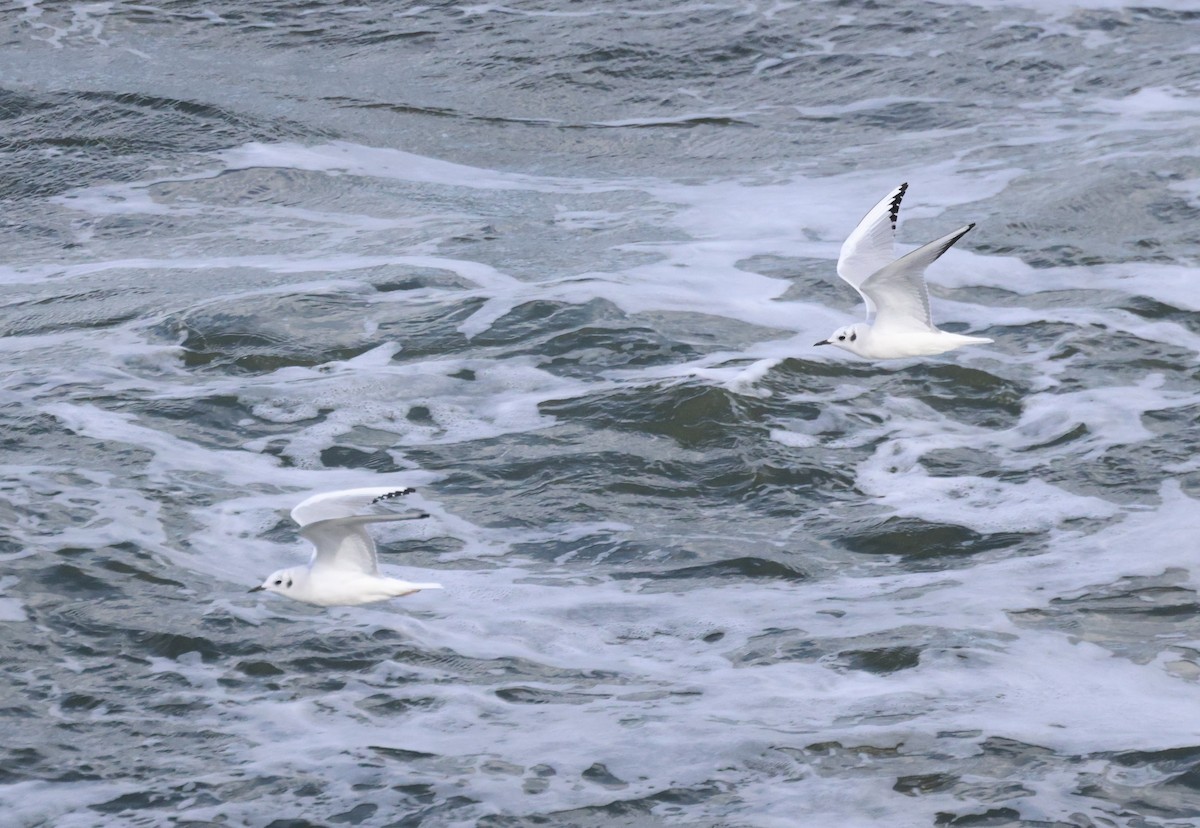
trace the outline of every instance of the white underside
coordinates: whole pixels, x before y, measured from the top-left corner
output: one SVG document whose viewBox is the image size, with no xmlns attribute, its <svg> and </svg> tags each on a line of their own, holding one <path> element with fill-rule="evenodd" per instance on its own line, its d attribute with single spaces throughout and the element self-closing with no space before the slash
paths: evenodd
<svg viewBox="0 0 1200 828">
<path fill-rule="evenodd" d="M 835 341 L 830 343 L 864 358 L 879 360 L 938 355 L 967 345 L 992 343 L 992 339 L 956 334 L 938 330 L 926 331 L 892 331 L 880 332 L 869 328 L 857 337 L 856 341 Z"/>
<path fill-rule="evenodd" d="M 323 570 L 318 577 L 310 577 L 296 581 L 291 589 L 281 591 L 282 594 L 300 601 L 321 606 L 346 606 L 370 603 L 403 596 L 425 589 L 440 589 L 441 585 L 433 583 L 416 583 L 373 575 L 354 573 L 338 574 Z"/>
</svg>

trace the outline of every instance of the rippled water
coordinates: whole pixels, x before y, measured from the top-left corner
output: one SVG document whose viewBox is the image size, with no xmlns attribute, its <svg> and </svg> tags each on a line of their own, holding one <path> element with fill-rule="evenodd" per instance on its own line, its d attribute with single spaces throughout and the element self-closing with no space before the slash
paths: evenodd
<svg viewBox="0 0 1200 828">
<path fill-rule="evenodd" d="M 345 5 L 331 2 L 29 3 L 1 10 L 0 116 L 3 120 L 0 412 L 0 620 L 3 673 L 0 808 L 13 825 L 716 826 L 1194 826 L 1200 823 L 1200 615 L 1196 592 L 1200 303 L 1200 15 L 1189 2 L 749 3 Z M 997 340 L 933 360 L 874 365 L 811 344 L 862 312 L 833 269 L 840 242 L 875 200 L 908 180 L 899 238 L 913 246 L 972 220 L 978 227 L 929 271 L 937 322 Z M 324 610 L 244 593 L 267 573 L 307 555 L 286 512 L 315 490 L 410 484 L 432 520 L 379 529 L 388 571 L 448 587 L 384 605 Z"/>
</svg>

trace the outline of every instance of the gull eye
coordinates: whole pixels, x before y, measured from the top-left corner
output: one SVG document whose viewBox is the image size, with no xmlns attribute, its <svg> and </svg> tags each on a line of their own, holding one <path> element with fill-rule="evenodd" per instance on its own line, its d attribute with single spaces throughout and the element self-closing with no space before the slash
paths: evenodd
<svg viewBox="0 0 1200 828">
<path fill-rule="evenodd" d="M 274 581 L 274 585 L 278 586 L 282 584 L 282 580 L 281 579 Z"/>
<path fill-rule="evenodd" d="M 839 341 L 844 341 L 846 338 L 847 337 L 843 334 L 838 337 Z"/>
</svg>

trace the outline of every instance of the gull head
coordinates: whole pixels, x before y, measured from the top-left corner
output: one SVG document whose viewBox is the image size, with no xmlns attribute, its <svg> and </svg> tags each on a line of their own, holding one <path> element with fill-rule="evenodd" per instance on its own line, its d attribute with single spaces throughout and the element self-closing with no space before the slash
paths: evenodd
<svg viewBox="0 0 1200 828">
<path fill-rule="evenodd" d="M 273 592 L 294 597 L 292 591 L 299 586 L 300 578 L 296 568 L 280 569 L 273 573 L 260 585 L 250 590 L 250 593 L 262 591 Z"/>
<path fill-rule="evenodd" d="M 855 354 L 862 355 L 860 348 L 860 342 L 869 331 L 871 327 L 866 323 L 858 323 L 842 327 L 833 332 L 827 339 L 816 342 L 814 346 L 833 345 Z"/>
</svg>

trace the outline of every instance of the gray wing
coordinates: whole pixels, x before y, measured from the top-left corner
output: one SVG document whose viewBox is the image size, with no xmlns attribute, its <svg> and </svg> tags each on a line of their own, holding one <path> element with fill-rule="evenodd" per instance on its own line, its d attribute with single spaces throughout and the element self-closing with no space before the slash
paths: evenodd
<svg viewBox="0 0 1200 828">
<path fill-rule="evenodd" d="M 837 271 L 840 277 L 857 289 L 867 305 L 868 322 L 872 320 L 877 307 L 870 296 L 862 290 L 863 283 L 881 269 L 892 263 L 896 259 L 894 246 L 899 207 L 908 186 L 904 182 L 878 202 L 863 218 L 842 245 L 837 265 Z"/>
<path fill-rule="evenodd" d="M 352 516 L 372 505 L 413 493 L 414 489 L 407 487 L 390 486 L 361 488 L 323 493 L 309 497 L 294 508 L 291 513 L 292 518 L 302 527 L 319 521 Z"/>
<path fill-rule="evenodd" d="M 338 569 L 373 574 L 378 574 L 376 546 L 365 525 L 369 523 L 418 519 L 428 517 L 423 513 L 393 515 L 363 515 L 316 521 L 303 527 L 300 534 L 314 544 L 314 551 L 309 565 L 311 569 Z"/>
<path fill-rule="evenodd" d="M 864 281 L 860 289 L 874 303 L 876 311 L 873 329 L 906 331 L 919 330 L 936 330 L 931 319 L 927 286 L 924 277 L 926 268 L 976 225 L 972 223 L 915 250 L 888 265 Z"/>
</svg>

